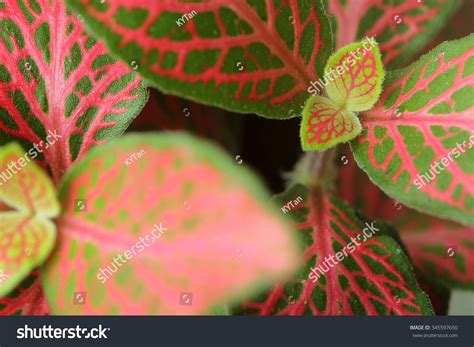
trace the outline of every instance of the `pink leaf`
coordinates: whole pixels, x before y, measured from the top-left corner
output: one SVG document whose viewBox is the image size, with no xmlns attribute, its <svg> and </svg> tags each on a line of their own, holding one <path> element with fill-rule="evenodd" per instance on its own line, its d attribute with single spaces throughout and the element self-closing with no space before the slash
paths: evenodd
<svg viewBox="0 0 474 347">
<path fill-rule="evenodd" d="M 45 289 L 52 311 L 56 314 L 188 314 L 209 313 L 213 306 L 245 297 L 264 286 L 286 278 L 298 264 L 297 250 L 288 226 L 270 205 L 268 195 L 257 180 L 246 170 L 229 159 L 212 145 L 183 134 L 170 134 L 128 136 L 96 148 L 71 170 L 65 178 L 60 191 L 63 211 L 58 221 L 59 239 L 58 246 L 43 274 Z"/>
</svg>

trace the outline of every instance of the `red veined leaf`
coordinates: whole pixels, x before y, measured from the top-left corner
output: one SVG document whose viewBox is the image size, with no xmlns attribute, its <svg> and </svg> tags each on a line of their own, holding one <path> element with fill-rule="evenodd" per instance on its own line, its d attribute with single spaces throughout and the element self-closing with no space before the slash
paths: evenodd
<svg viewBox="0 0 474 347">
<path fill-rule="evenodd" d="M 242 118 L 218 108 L 211 107 L 186 100 L 170 95 L 165 95 L 154 90 L 151 90 L 149 100 L 140 114 L 133 122 L 127 131 L 173 130 L 187 130 L 197 134 L 201 137 L 209 138 L 221 144 L 230 150 L 235 150 L 238 146 L 239 141 L 238 136 L 241 132 L 241 122 Z"/>
<path fill-rule="evenodd" d="M 395 222 L 398 230 L 400 230 L 401 237 L 407 247 L 415 266 L 428 278 L 449 288 L 474 289 L 474 228 L 460 225 L 452 222 L 431 218 L 426 218 L 415 212 Z"/>
<path fill-rule="evenodd" d="M 0 4 L 0 144 L 17 138 L 33 158 L 44 160 L 43 164 L 49 166 L 56 183 L 73 161 L 81 157 L 94 145 L 121 134 L 143 106 L 147 97 L 139 79 L 128 66 L 112 59 L 103 45 L 98 43 L 85 33 L 82 25 L 77 18 L 67 13 L 61 0 L 36 0 L 27 2 L 20 0 L 5 0 Z"/>
<path fill-rule="evenodd" d="M 369 38 L 357 43 L 351 44 L 340 49 L 333 55 L 328 60 L 325 70 L 325 76 L 333 76 L 326 87 L 326 93 L 331 100 L 342 109 L 355 112 L 368 110 L 376 103 L 379 98 L 382 89 L 382 85 L 385 75 L 377 43 L 373 38 Z"/>
<path fill-rule="evenodd" d="M 41 281 L 38 277 L 38 272 L 32 272 L 21 284 L 6 297 L 0 297 L 0 316 L 17 315 L 39 316 L 46 315 L 50 312 L 42 290 Z"/>
<path fill-rule="evenodd" d="M 342 166 L 339 171 L 341 175 L 338 183 L 339 191 L 338 195 L 346 201 L 355 205 L 361 209 L 364 214 L 373 218 L 389 220 L 398 230 L 415 267 L 423 278 L 423 282 L 432 282 L 428 286 L 433 287 L 441 285 L 448 288 L 472 289 L 474 282 L 474 228 L 464 226 L 448 221 L 421 214 L 406 207 L 388 197 L 368 179 L 366 175 L 357 167 L 353 160 L 343 160 L 347 164 Z M 438 300 L 438 306 L 442 306 L 442 300 Z M 430 295 L 435 290 L 430 290 Z"/>
<path fill-rule="evenodd" d="M 312 96 L 306 103 L 303 113 L 303 117 L 300 130 L 300 136 L 303 150 L 323 150 L 331 147 L 339 143 L 349 141 L 358 135 L 361 130 L 361 125 L 356 115 L 350 111 L 342 110 L 329 99 L 319 96 Z"/>
<path fill-rule="evenodd" d="M 349 147 L 345 145 L 336 158 L 338 176 L 336 185 L 337 189 L 335 195 L 346 203 L 360 211 L 368 218 L 378 219 L 386 221 L 392 221 L 406 214 L 412 210 L 395 200 L 387 196 L 381 189 L 371 182 L 366 173 L 359 168 Z"/>
<path fill-rule="evenodd" d="M 422 290 L 429 295 L 433 308 L 435 315 L 447 315 L 451 296 L 451 291 L 447 288 L 433 283 L 432 279 L 428 279 L 425 277 L 417 275 L 418 281 Z"/>
<path fill-rule="evenodd" d="M 338 164 L 337 196 L 342 199 L 347 203 L 361 210 L 363 214 L 369 218 L 385 220 L 393 222 L 404 216 L 415 213 L 414 211 L 387 196 L 375 185 L 371 182 L 367 176 L 357 165 L 349 148 L 345 146 L 343 150 L 339 155 L 337 159 Z M 446 316 L 450 298 L 450 290 L 447 288 L 434 282 L 435 278 L 425 276 L 423 271 L 415 266 L 415 271 L 418 282 L 422 290 L 429 295 L 435 314 Z M 411 249 L 410 240 L 403 238 L 406 248 Z M 426 215 L 420 215 L 417 217 L 424 220 L 433 218 Z M 416 254 L 409 253 L 412 262 Z"/>
<path fill-rule="evenodd" d="M 18 144 L 14 143 L 0 148 L 0 172 L 0 200 L 5 205 L 0 212 L 0 297 L 6 295 L 12 290 L 35 268 L 44 262 L 52 250 L 56 236 L 56 227 L 50 220 L 58 215 L 60 209 L 56 196 L 55 187 L 48 177 L 24 152 Z"/>
<path fill-rule="evenodd" d="M 33 212 L 43 217 L 50 218 L 56 217 L 59 213 L 60 208 L 56 196 L 56 191 L 54 186 L 48 177 L 23 150 L 19 145 L 15 143 L 0 147 L 0 188 L 0 200 L 11 209 L 17 210 L 28 214 Z"/>
<path fill-rule="evenodd" d="M 393 237 L 393 231 L 379 221 L 365 222 L 356 215 L 353 210 L 338 200 L 315 189 L 310 191 L 301 185 L 296 185 L 276 198 L 280 205 L 287 206 L 289 201 L 298 201 L 288 213 L 296 224 L 297 232 L 305 247 L 304 255 L 306 263 L 292 281 L 281 283 L 262 295 L 236 309 L 236 313 L 267 315 L 392 315 L 416 315 L 432 313 L 431 305 L 427 296 L 418 286 L 409 260 Z"/>
<path fill-rule="evenodd" d="M 308 96 L 307 90 L 309 83 L 322 77 L 324 65 L 333 49 L 333 36 L 322 0 L 308 1 L 287 0 L 283 1 L 196 1 L 192 2 L 170 1 L 145 1 L 109 0 L 100 5 L 94 0 L 68 0 L 67 4 L 84 17 L 89 27 L 96 35 L 104 40 L 112 52 L 126 61 L 137 61 L 139 73 L 163 91 L 243 113 L 254 113 L 271 118 L 289 118 L 300 114 L 301 108 Z"/>
<path fill-rule="evenodd" d="M 333 16 L 333 22 L 337 32 L 337 46 L 341 47 L 366 37 L 375 36 L 380 45 L 384 64 L 393 67 L 400 66 L 424 47 L 436 34 L 442 28 L 444 23 L 462 2 L 458 0 L 437 0 L 433 1 L 419 0 L 386 1 L 376 0 L 329 0 L 329 10 Z"/>
<path fill-rule="evenodd" d="M 447 218 L 466 224 L 474 224 L 474 152 L 473 121 L 474 49 L 474 34 L 460 40 L 444 43 L 409 67 L 389 74 L 379 104 L 372 109 L 359 115 L 363 130 L 360 136 L 350 143 L 358 164 L 378 186 L 390 196 L 410 207 L 443 218 Z"/>
<path fill-rule="evenodd" d="M 433 49 L 440 44 L 446 41 L 450 41 L 458 39 L 464 37 L 468 35 L 472 32 L 471 20 L 472 14 L 472 4 L 467 1 L 461 1 L 461 6 L 457 9 L 455 13 L 450 20 L 448 25 L 445 26 L 442 31 L 440 31 L 436 37 L 432 40 L 429 43 L 424 49 L 425 52 Z"/>
<path fill-rule="evenodd" d="M 261 287 L 281 280 L 291 273 L 299 264 L 296 247 L 290 229 L 269 203 L 268 195 L 257 180 L 246 170 L 229 159 L 214 146 L 188 135 L 168 133 L 129 135 L 94 149 L 65 176 L 60 193 L 63 211 L 58 220 L 59 240 L 56 250 L 43 272 L 45 292 L 54 314 L 195 314 L 209 312 L 216 305 L 241 298 Z M 136 182 L 149 182 L 146 186 Z"/>
</svg>

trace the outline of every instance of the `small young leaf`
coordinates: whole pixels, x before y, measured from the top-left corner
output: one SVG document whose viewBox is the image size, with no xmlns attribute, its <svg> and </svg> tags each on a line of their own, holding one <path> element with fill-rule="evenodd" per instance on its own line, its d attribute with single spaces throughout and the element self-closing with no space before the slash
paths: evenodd
<svg viewBox="0 0 474 347">
<path fill-rule="evenodd" d="M 372 109 L 359 115 L 363 130 L 360 136 L 350 143 L 358 164 L 381 189 L 398 201 L 415 209 L 443 218 L 451 219 L 464 224 L 474 224 L 474 140 L 473 133 L 474 115 L 473 111 L 474 75 L 473 63 L 474 59 L 474 34 L 465 38 L 444 43 L 405 69 L 392 72 L 388 75 L 379 104 Z"/>
<path fill-rule="evenodd" d="M 384 72 L 380 54 L 377 43 L 373 38 L 369 38 L 360 42 L 348 45 L 338 50 L 328 61 L 325 70 L 325 76 L 332 77 L 326 87 L 327 94 L 339 108 L 356 112 L 370 109 L 377 101 L 381 93 L 384 76 Z"/>
<path fill-rule="evenodd" d="M 129 135 L 94 149 L 65 176 L 60 193 L 63 210 L 58 222 L 59 243 L 43 274 L 45 292 L 54 314 L 186 314 L 209 313 L 212 306 L 245 297 L 264 285 L 275 283 L 290 274 L 299 264 L 296 245 L 289 227 L 270 205 L 268 196 L 259 181 L 244 168 L 237 165 L 211 144 L 187 135 L 177 133 L 153 134 Z M 81 305 L 75 305 L 77 294 L 81 300 Z"/>
<path fill-rule="evenodd" d="M 113 59 L 102 44 L 97 42 L 85 33 L 80 18 L 67 13 L 65 6 L 61 0 L 7 0 L 0 2 L 0 145 L 17 139 L 34 158 L 41 161 L 44 167 L 48 166 L 56 184 L 75 159 L 82 157 L 92 146 L 114 137 L 121 135 L 146 102 L 147 95 L 140 80 L 130 67 Z"/>
<path fill-rule="evenodd" d="M 397 242 L 392 237 L 394 231 L 380 221 L 364 222 L 357 216 L 354 211 L 337 199 L 317 190 L 309 190 L 299 184 L 276 197 L 277 202 L 282 206 L 288 205 L 288 201 L 299 201 L 288 213 L 296 224 L 297 232 L 305 247 L 304 255 L 306 264 L 291 281 L 277 285 L 269 291 L 260 295 L 254 300 L 237 308 L 234 312 L 263 315 L 432 315 L 432 308 L 427 296 L 419 287 L 409 260 Z"/>
<path fill-rule="evenodd" d="M 361 130 L 361 125 L 356 115 L 352 112 L 339 109 L 332 101 L 324 97 L 318 96 L 312 96 L 306 103 L 303 113 L 303 117 L 300 130 L 300 136 L 303 150 L 323 150 L 331 147 L 337 144 L 351 140 L 359 134 Z"/>
<path fill-rule="evenodd" d="M 161 90 L 205 103 L 244 113 L 254 113 L 270 118 L 286 119 L 300 114 L 301 108 L 308 96 L 307 89 L 311 81 L 315 81 L 322 77 L 324 65 L 333 49 L 333 36 L 324 1 L 320 0 L 306 1 L 289 0 L 212 2 L 206 1 L 183 2 L 178 0 L 164 1 L 150 1 L 108 0 L 101 5 L 95 0 L 66 0 L 68 5 L 83 16 L 86 23 L 95 35 L 104 40 L 112 52 L 126 61 L 138 61 L 138 72 Z"/>
<path fill-rule="evenodd" d="M 442 29 L 443 25 L 461 4 L 461 0 L 438 1 L 414 0 L 382 1 L 378 0 L 347 0 L 343 1 L 329 0 L 329 10 L 333 18 L 333 26 L 336 32 L 337 40 L 337 46 L 341 47 L 368 36 L 375 36 L 380 44 L 384 64 L 392 68 L 400 67 L 419 51 Z"/>
<path fill-rule="evenodd" d="M 56 226 L 47 218 L 53 218 L 59 214 L 59 205 L 56 199 L 54 186 L 47 175 L 29 159 L 20 146 L 16 144 L 10 144 L 0 149 L 0 168 L 4 168 L 0 175 L 0 200 L 14 210 L 0 210 L 0 231 L 1 235 L 0 252 L 0 297 L 5 295 L 12 290 L 35 268 L 44 262 L 52 250 L 56 236 Z"/>
</svg>

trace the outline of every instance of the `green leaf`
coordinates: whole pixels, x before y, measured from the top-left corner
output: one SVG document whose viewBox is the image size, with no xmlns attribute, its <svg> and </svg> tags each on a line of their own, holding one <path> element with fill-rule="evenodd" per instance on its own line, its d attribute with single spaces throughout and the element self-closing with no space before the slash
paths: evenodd
<svg viewBox="0 0 474 347">
<path fill-rule="evenodd" d="M 59 205 L 57 201 L 55 188 L 49 178 L 24 152 L 18 144 L 11 144 L 0 148 L 0 168 L 4 168 L 0 173 L 0 201 L 12 210 L 1 209 L 0 214 L 0 297 L 6 295 L 18 285 L 31 271 L 44 262 L 52 250 L 56 236 L 56 226 L 49 220 L 59 215 Z"/>
<path fill-rule="evenodd" d="M 359 134 L 361 130 L 361 125 L 356 115 L 349 111 L 339 109 L 332 101 L 324 97 L 318 96 L 312 96 L 307 102 L 303 112 L 303 117 L 300 130 L 300 136 L 303 150 L 323 150 L 331 147 L 337 144 L 351 140 Z"/>
<path fill-rule="evenodd" d="M 439 218 L 451 219 L 463 224 L 474 225 L 474 111 L 474 34 L 459 40 L 445 42 L 407 68 L 389 73 L 384 86 L 384 91 L 376 107 L 359 115 L 363 130 L 360 136 L 350 143 L 357 163 L 380 188 L 398 201 L 417 210 L 431 214 Z"/>
<path fill-rule="evenodd" d="M 297 235 L 303 244 L 305 264 L 290 281 L 281 283 L 236 308 L 233 312 L 241 314 L 279 315 L 432 315 L 432 307 L 428 297 L 420 288 L 416 280 L 410 261 L 394 238 L 394 230 L 382 222 L 373 220 L 369 222 L 339 200 L 315 188 L 310 190 L 301 185 L 295 185 L 275 198 L 276 202 L 295 224 Z"/>
<path fill-rule="evenodd" d="M 112 52 L 128 63 L 136 60 L 138 72 L 162 91 L 242 113 L 254 113 L 270 118 L 284 119 L 299 115 L 303 104 L 308 97 L 307 89 L 311 81 L 315 81 L 322 77 L 324 65 L 333 49 L 333 36 L 326 10 L 322 0 L 306 1 L 290 0 L 282 2 L 278 0 L 264 1 L 214 2 L 202 1 L 184 2 L 176 0 L 164 1 L 135 2 L 126 0 L 109 0 L 100 4 L 95 0 L 66 0 L 68 6 L 83 17 L 89 29 L 98 37 L 103 39 Z"/>
<path fill-rule="evenodd" d="M 329 10 L 333 20 L 333 28 L 336 35 L 337 47 L 341 47 L 369 36 L 374 36 L 380 44 L 384 64 L 390 68 L 403 67 L 413 56 L 421 51 L 431 39 L 435 37 L 438 32 L 442 31 L 446 22 L 457 9 L 462 2 L 461 0 L 392 0 L 388 1 L 372 0 L 329 0 Z"/>
<path fill-rule="evenodd" d="M 374 39 L 371 38 L 357 43 L 351 44 L 340 49 L 328 60 L 325 70 L 325 76 L 330 80 L 326 88 L 326 93 L 332 101 L 342 109 L 355 112 L 364 111 L 372 108 L 379 98 L 382 89 L 382 85 L 384 77 L 384 72 L 378 45 Z"/>
</svg>

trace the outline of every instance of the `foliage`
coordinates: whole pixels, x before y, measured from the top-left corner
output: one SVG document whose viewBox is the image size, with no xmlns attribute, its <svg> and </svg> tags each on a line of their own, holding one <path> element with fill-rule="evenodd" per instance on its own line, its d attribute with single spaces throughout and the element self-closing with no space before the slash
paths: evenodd
<svg viewBox="0 0 474 347">
<path fill-rule="evenodd" d="M 451 288 L 474 289 L 474 154 L 473 143 L 474 35 L 466 32 L 436 46 L 432 40 L 462 1 L 290 0 L 207 2 L 119 0 L 0 0 L 0 314 L 206 314 L 210 313 L 276 315 L 426 315 L 445 312 Z M 258 167 L 276 156 L 286 159 L 288 144 L 300 142 L 304 157 L 289 159 L 295 168 L 288 176 L 287 188 L 272 199 L 261 180 L 246 166 Z M 273 150 L 247 164 L 248 153 L 264 143 Z M 275 120 L 286 120 L 284 138 L 271 132 Z M 249 124 L 262 126 L 262 138 L 252 137 Z M 290 117 L 300 122 L 299 136 Z M 261 117 L 243 117 L 234 113 L 251 113 Z M 199 136 L 220 144 L 225 151 Z M 122 136 L 126 129 L 140 131 Z M 148 93 L 147 84 L 158 89 Z"/>
</svg>

